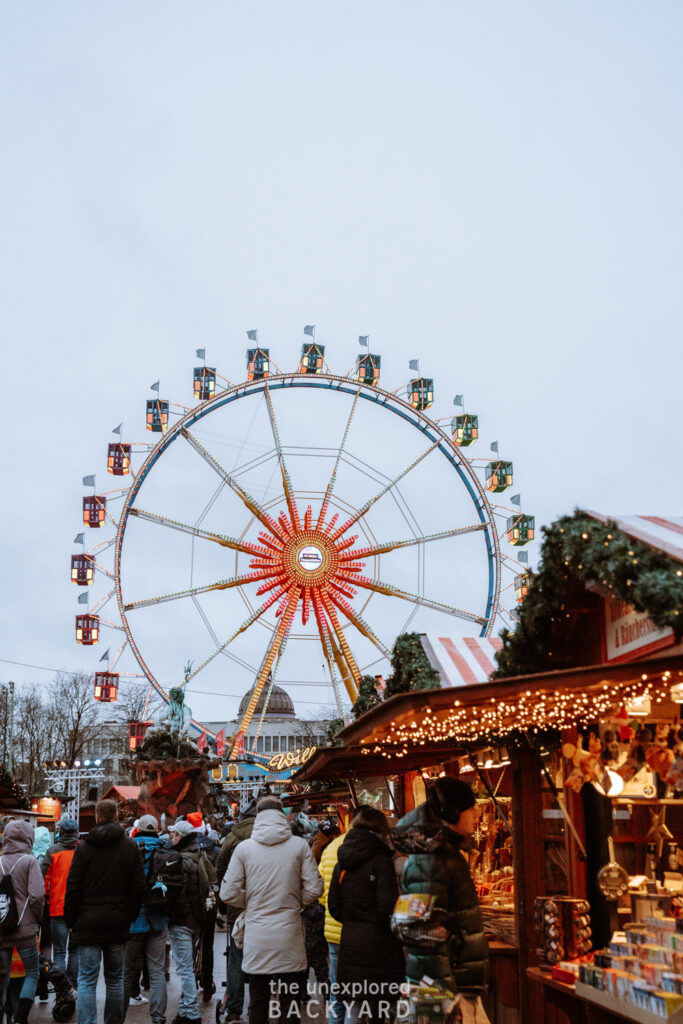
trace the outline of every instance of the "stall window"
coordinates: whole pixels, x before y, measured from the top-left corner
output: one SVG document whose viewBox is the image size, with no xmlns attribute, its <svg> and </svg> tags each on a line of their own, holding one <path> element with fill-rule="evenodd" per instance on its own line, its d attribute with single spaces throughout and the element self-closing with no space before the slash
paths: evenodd
<svg viewBox="0 0 683 1024">
<path fill-rule="evenodd" d="M 273 736 L 272 739 L 272 751 L 275 753 L 279 752 L 279 737 L 277 736 Z"/>
<path fill-rule="evenodd" d="M 296 748 L 296 737 L 291 735 L 288 738 L 288 751 L 294 752 Z"/>
<path fill-rule="evenodd" d="M 259 736 L 257 740 L 257 752 L 263 752 L 264 748 L 264 740 L 263 736 Z"/>
<path fill-rule="evenodd" d="M 272 752 L 271 751 L 271 737 L 269 736 L 265 736 L 264 739 L 264 749 L 266 753 Z"/>
</svg>

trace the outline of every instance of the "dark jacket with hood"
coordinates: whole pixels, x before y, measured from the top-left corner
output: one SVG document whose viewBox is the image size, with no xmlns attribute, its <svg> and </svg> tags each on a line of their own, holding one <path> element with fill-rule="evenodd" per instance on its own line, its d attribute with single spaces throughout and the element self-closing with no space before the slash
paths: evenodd
<svg viewBox="0 0 683 1024">
<path fill-rule="evenodd" d="M 400 984 L 405 978 L 405 960 L 402 946 L 390 929 L 390 919 L 398 894 L 398 887 L 391 849 L 377 833 L 361 827 L 354 827 L 348 833 L 339 849 L 328 895 L 328 908 L 333 917 L 342 923 L 337 978 L 338 982 L 360 982 L 364 980 Z"/>
<path fill-rule="evenodd" d="M 0 948 L 6 949 L 27 947 L 35 944 L 43 907 L 44 884 L 39 862 L 32 852 L 34 837 L 33 826 L 28 822 L 21 820 L 13 820 L 8 823 L 4 831 L 2 843 L 2 855 L 0 856 L 1 872 L 11 875 L 14 891 L 17 913 L 21 919 L 16 930 L 12 934 L 0 937 Z"/>
<path fill-rule="evenodd" d="M 232 856 L 237 845 L 251 836 L 256 816 L 256 803 L 252 801 L 240 817 L 239 821 L 233 825 L 229 833 L 223 842 L 215 865 L 219 885 L 227 871 Z M 225 916 L 228 923 L 233 924 L 241 911 L 239 907 L 227 906 Z"/>
<path fill-rule="evenodd" d="M 128 941 L 131 924 L 137 919 L 146 886 L 141 855 L 135 842 L 125 836 L 123 827 L 113 821 L 96 825 L 76 848 L 67 880 L 64 917 L 71 931 L 74 945 L 114 945 Z"/>
<path fill-rule="evenodd" d="M 402 874 L 401 886 L 403 893 L 428 893 L 436 895 L 436 905 L 447 912 L 445 923 L 450 934 L 448 940 L 433 949 L 407 946 L 407 977 L 417 982 L 425 975 L 442 981 L 452 990 L 475 994 L 486 990 L 489 977 L 489 953 L 476 891 L 467 862 L 460 850 L 464 839 L 441 821 L 424 802 L 401 819 L 393 834 L 394 845 L 403 852 L 410 853 Z"/>
</svg>

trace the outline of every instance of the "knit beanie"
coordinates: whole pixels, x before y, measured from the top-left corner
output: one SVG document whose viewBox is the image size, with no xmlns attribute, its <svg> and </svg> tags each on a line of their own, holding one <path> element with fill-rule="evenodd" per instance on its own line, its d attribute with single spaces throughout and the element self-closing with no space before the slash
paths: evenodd
<svg viewBox="0 0 683 1024">
<path fill-rule="evenodd" d="M 453 824 L 457 823 L 460 813 L 469 809 L 475 805 L 475 796 L 470 786 L 459 779 L 448 777 L 444 777 L 436 780 L 429 788 L 427 799 L 428 805 L 435 815 L 443 821 Z"/>
</svg>

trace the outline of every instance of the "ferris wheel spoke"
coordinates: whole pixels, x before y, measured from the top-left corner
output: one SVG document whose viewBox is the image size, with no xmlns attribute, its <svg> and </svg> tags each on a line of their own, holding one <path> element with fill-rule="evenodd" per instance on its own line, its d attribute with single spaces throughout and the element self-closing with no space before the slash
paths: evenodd
<svg viewBox="0 0 683 1024">
<path fill-rule="evenodd" d="M 370 557 L 395 550 L 461 535 L 486 530 L 486 523 L 478 523 L 472 525 L 399 541 L 393 541 L 354 550 L 353 552 L 343 552 L 340 556 L 340 562 L 352 562 L 357 559 Z"/>
<path fill-rule="evenodd" d="M 128 638 L 126 637 L 123 641 L 113 657 L 109 662 L 108 671 L 113 671 L 122 654 L 124 650 L 128 644 Z"/>
<path fill-rule="evenodd" d="M 323 522 L 328 509 L 329 501 L 335 487 L 338 468 L 344 451 L 349 432 L 360 394 L 360 387 L 355 395 L 338 452 L 332 473 L 324 495 L 316 527 L 319 528 Z"/>
<path fill-rule="evenodd" d="M 259 608 L 253 611 L 252 613 L 231 636 L 198 665 L 187 677 L 188 682 L 192 679 L 208 665 L 232 643 L 238 636 L 244 632 L 266 612 L 272 605 L 277 600 L 281 597 L 284 590 L 274 594 Z"/>
<path fill-rule="evenodd" d="M 279 541 L 283 541 L 282 534 L 275 521 L 241 486 L 217 461 L 188 429 L 183 427 L 181 433 L 191 445 L 241 500 L 249 510 Z"/>
<path fill-rule="evenodd" d="M 355 523 L 363 517 L 377 501 L 400 482 L 406 475 L 426 458 L 443 441 L 440 437 L 435 442 L 411 463 L 395 478 L 373 497 L 366 502 L 354 515 L 334 531 L 331 538 L 335 540 L 339 537 Z"/>
<path fill-rule="evenodd" d="M 277 456 L 280 468 L 284 492 L 292 524 L 298 532 L 301 528 L 301 524 L 298 511 L 294 497 L 291 481 L 284 457 L 282 447 L 278 425 L 268 385 L 266 384 L 264 392 L 271 428 L 276 447 Z"/>
<path fill-rule="evenodd" d="M 213 533 L 194 526 L 171 519 L 162 515 L 131 507 L 129 514 L 146 521 L 167 527 L 171 529 L 214 542 L 222 546 L 248 554 L 261 556 L 266 552 L 265 548 L 242 542 L 230 537 Z"/>
<path fill-rule="evenodd" d="M 204 593 L 229 589 L 250 583 L 256 582 L 269 577 L 271 573 L 251 573 L 224 580 L 220 580 L 208 585 L 200 586 L 169 594 L 160 595 L 134 602 L 124 604 L 124 610 L 129 611 L 197 595 Z"/>
<path fill-rule="evenodd" d="M 265 683 L 271 670 L 276 657 L 291 627 L 300 591 L 295 587 L 290 591 L 287 603 L 279 624 L 269 644 L 264 657 L 246 709 L 238 726 L 237 735 L 244 735 L 250 724 Z M 235 742 L 229 754 L 232 759 L 235 755 Z"/>
<path fill-rule="evenodd" d="M 328 596 L 333 603 L 345 616 L 354 627 L 364 636 L 373 643 L 382 654 L 390 660 L 391 658 L 391 653 L 388 649 L 376 635 L 369 625 L 351 606 L 343 597 L 328 590 Z"/>
<path fill-rule="evenodd" d="M 485 624 L 487 620 L 483 617 L 467 611 L 405 591 L 377 580 L 371 580 L 362 576 L 354 576 L 353 585 L 374 591 L 388 596 L 395 597 L 411 602 L 422 607 L 444 612 L 458 618 L 481 625 Z"/>
<path fill-rule="evenodd" d="M 345 635 L 341 627 L 334 607 L 326 591 L 322 589 L 321 596 L 326 614 L 332 626 L 332 631 L 331 635 L 333 650 L 335 646 L 335 636 L 341 651 L 344 660 L 350 671 L 357 697 L 357 689 L 360 683 L 361 674 Z"/>
<path fill-rule="evenodd" d="M 341 651 L 336 656 L 332 643 L 331 632 L 319 593 L 315 588 L 312 592 L 312 598 L 316 620 L 323 650 L 334 689 L 338 709 L 340 717 L 344 718 L 341 690 L 335 668 L 339 669 L 340 675 L 351 701 L 355 701 L 357 694 L 356 687 L 347 665 L 341 657 Z"/>
</svg>

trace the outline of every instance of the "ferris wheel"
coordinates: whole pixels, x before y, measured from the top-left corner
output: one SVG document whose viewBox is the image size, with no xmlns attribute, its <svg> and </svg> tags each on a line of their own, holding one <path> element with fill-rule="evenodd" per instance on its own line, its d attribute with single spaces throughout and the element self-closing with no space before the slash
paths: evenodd
<svg viewBox="0 0 683 1024">
<path fill-rule="evenodd" d="M 519 494 L 506 507 L 497 496 L 513 487 L 513 464 L 501 458 L 495 441 L 484 458 L 471 457 L 470 448 L 479 438 L 478 416 L 466 411 L 462 394 L 452 399 L 457 411 L 441 418 L 427 415 L 435 403 L 434 379 L 420 375 L 418 361 L 411 361 L 412 378 L 392 392 L 380 386 L 381 356 L 371 353 L 367 336 L 359 338 L 361 350 L 347 374 L 332 373 L 325 360 L 325 349 L 309 325 L 296 371 L 282 371 L 250 330 L 245 382 L 235 384 L 206 364 L 204 349 L 196 352 L 203 365 L 193 367 L 193 406 L 183 406 L 159 397 L 159 381 L 146 403 L 145 428 L 159 437 L 156 443 L 121 441 L 122 425 L 107 450 L 107 471 L 127 486 L 98 494 L 94 475 L 83 479 L 96 492 L 83 497 L 83 523 L 89 529 L 113 527 L 109 538 L 88 548 L 81 532 L 82 553 L 71 555 L 71 575 L 88 607 L 76 616 L 76 641 L 87 646 L 98 643 L 103 630 L 119 631 L 119 644 L 105 671 L 98 673 L 101 700 L 115 699 L 119 676 L 114 670 L 125 651 L 132 652 L 141 675 L 166 698 L 165 681 L 171 678 L 181 650 L 196 658 L 186 672 L 186 685 L 212 677 L 217 699 L 224 688 L 227 657 L 231 676 L 240 671 L 253 687 L 236 735 L 241 744 L 261 699 L 261 726 L 270 690 L 295 640 L 316 650 L 313 660 L 323 667 L 340 717 L 356 698 L 362 675 L 387 661 L 395 636 L 412 625 L 487 637 L 515 617 L 505 597 L 521 600 L 527 589 L 526 553 L 508 554 L 534 540 L 534 517 L 521 513 Z M 104 595 L 90 608 L 90 585 L 104 578 L 109 583 Z M 118 616 L 105 618 L 108 602 L 116 601 Z"/>
</svg>

